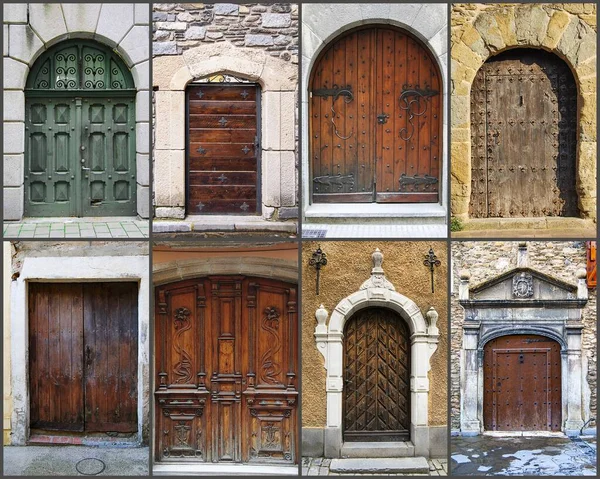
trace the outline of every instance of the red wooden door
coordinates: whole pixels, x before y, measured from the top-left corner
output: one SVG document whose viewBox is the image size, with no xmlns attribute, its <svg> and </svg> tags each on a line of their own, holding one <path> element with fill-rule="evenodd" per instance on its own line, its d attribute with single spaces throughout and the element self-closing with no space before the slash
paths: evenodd
<svg viewBox="0 0 600 479">
<path fill-rule="evenodd" d="M 442 124 L 442 86 L 441 77 L 433 56 L 419 41 L 407 33 L 388 27 L 369 27 L 355 30 L 334 41 L 320 56 L 314 67 L 310 89 L 310 140 L 312 183 L 312 201 L 320 202 L 437 202 L 439 198 L 439 184 Z"/>
<path fill-rule="evenodd" d="M 296 382 L 298 355 L 297 342 L 296 286 L 290 284 L 258 278 L 216 276 L 162 286 L 156 289 L 156 328 L 157 333 L 156 356 L 157 386 L 156 395 L 156 459 L 162 461 L 213 462 L 244 462 L 295 463 L 297 457 L 297 389 Z"/>
<path fill-rule="evenodd" d="M 48 430 L 97 432 L 137 432 L 137 283 L 29 283 L 29 329 L 30 423 L 32 428 Z"/>
<path fill-rule="evenodd" d="M 410 417 L 410 349 L 409 342 L 410 334 L 406 322 L 392 311 L 380 308 L 370 308 L 361 311 L 352 317 L 346 327 L 344 338 L 344 441 L 405 441 L 409 439 Z"/>
<path fill-rule="evenodd" d="M 187 92 L 187 155 L 188 159 L 187 176 L 187 213 L 191 215 L 198 214 L 261 214 L 260 199 L 259 137 L 260 133 L 259 114 L 260 90 L 258 85 L 241 83 L 235 84 L 206 84 L 190 86 Z"/>
<path fill-rule="evenodd" d="M 486 430 L 497 431 L 561 431 L 561 365 L 560 346 L 557 342 L 545 337 L 533 335 L 511 335 L 497 338 L 487 343 L 484 349 L 484 426 Z"/>
</svg>

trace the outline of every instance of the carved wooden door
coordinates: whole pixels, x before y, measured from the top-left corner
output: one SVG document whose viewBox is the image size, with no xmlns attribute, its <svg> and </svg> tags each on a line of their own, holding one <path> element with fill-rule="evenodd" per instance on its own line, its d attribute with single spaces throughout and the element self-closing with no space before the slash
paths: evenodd
<svg viewBox="0 0 600 479">
<path fill-rule="evenodd" d="M 117 55 L 101 45 L 87 41 L 69 42 L 55 46 L 36 61 L 28 78 L 26 93 L 25 122 L 25 215 L 30 216 L 116 216 L 136 214 L 135 89 L 131 75 Z"/>
<path fill-rule="evenodd" d="M 485 63 L 477 73 L 471 91 L 471 114 L 472 186 L 470 213 L 471 217 L 511 217 L 578 216 L 576 185 L 577 89 L 570 68 L 561 60 L 552 54 L 540 50 L 514 49 L 493 57 Z"/>
<path fill-rule="evenodd" d="M 560 345 L 555 341 L 545 337 L 534 335 L 511 335 L 497 338 L 487 343 L 484 349 L 484 426 L 486 430 L 495 431 L 561 431 L 561 362 Z"/>
<path fill-rule="evenodd" d="M 260 88 L 257 84 L 234 83 L 192 85 L 187 91 L 187 132 L 187 213 L 191 215 L 198 214 L 216 214 L 255 215 L 261 213 L 260 192 L 260 160 L 259 134 Z"/>
<path fill-rule="evenodd" d="M 160 461 L 213 462 L 252 462 L 294 464 L 297 459 L 297 369 L 298 365 L 296 295 L 295 285 L 265 279 L 236 276 L 215 276 L 193 280 L 188 280 L 160 287 L 156 291 L 156 422 L 156 459 Z"/>
<path fill-rule="evenodd" d="M 344 338 L 344 428 L 343 435 L 345 441 L 405 441 L 409 439 L 410 414 L 410 333 L 404 320 L 392 311 L 381 308 L 368 308 L 352 316 L 346 327 Z"/>
<path fill-rule="evenodd" d="M 138 335 L 137 310 L 137 283 L 29 283 L 29 352 L 30 418 L 31 428 L 46 430 L 125 433 L 137 431 L 137 339 Z"/>
<path fill-rule="evenodd" d="M 355 30 L 334 41 L 320 56 L 313 70 L 310 89 L 310 144 L 312 202 L 437 202 L 439 198 L 440 159 L 442 151 L 442 84 L 440 74 L 433 56 L 420 42 L 407 33 L 388 27 L 370 27 Z"/>
</svg>

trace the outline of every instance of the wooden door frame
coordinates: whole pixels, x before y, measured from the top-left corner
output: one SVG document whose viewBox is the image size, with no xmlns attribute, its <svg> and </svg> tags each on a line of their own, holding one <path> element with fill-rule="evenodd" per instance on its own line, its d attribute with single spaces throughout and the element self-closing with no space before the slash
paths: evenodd
<svg viewBox="0 0 600 479">
<path fill-rule="evenodd" d="M 27 257 L 23 262 L 20 276 L 12 282 L 11 291 L 11 384 L 13 396 L 11 445 L 26 445 L 30 435 L 30 419 L 29 366 L 28 356 L 29 344 L 29 282 L 138 282 L 138 362 L 137 403 L 138 421 L 136 444 L 144 444 L 147 440 L 149 421 L 149 409 L 148 405 L 149 389 L 149 379 L 144 372 L 149 366 L 149 291 L 148 260 L 147 256 L 99 256 L 95 257 Z"/>
<path fill-rule="evenodd" d="M 447 54 L 440 51 L 425 34 L 398 19 L 390 18 L 384 22 L 379 18 L 362 18 L 362 11 L 355 12 L 350 8 L 347 13 L 349 23 L 340 27 L 317 44 L 314 39 L 306 43 L 303 39 L 303 46 L 308 51 L 303 54 L 309 57 L 309 61 L 303 69 L 301 78 L 302 112 L 302 120 L 301 127 L 304 132 L 310 132 L 310 91 L 316 65 L 324 52 L 333 42 L 352 31 L 368 28 L 382 27 L 395 29 L 411 36 L 430 53 L 438 70 L 442 85 L 440 110 L 442 115 L 440 122 L 440 163 L 439 186 L 439 201 L 435 203 L 425 203 L 433 207 L 440 206 L 446 210 L 449 199 L 449 188 L 447 187 L 449 172 L 447 159 L 449 154 L 448 149 L 449 145 L 446 126 L 449 120 L 448 67 L 444 59 Z M 308 134 L 303 134 L 302 139 L 302 149 L 304 153 L 302 157 L 302 198 L 303 218 L 307 218 L 307 213 L 311 210 L 318 212 L 318 216 L 328 216 L 329 214 L 320 212 L 319 205 L 312 202 L 312 172 L 310 156 L 312 145 Z M 326 203 L 328 208 L 333 208 L 337 211 L 352 214 L 356 204 L 332 203 Z M 389 205 L 374 203 L 368 203 L 371 212 L 376 212 L 380 208 L 384 211 L 389 212 Z M 394 207 L 400 211 L 408 206 L 395 202 Z"/>
</svg>

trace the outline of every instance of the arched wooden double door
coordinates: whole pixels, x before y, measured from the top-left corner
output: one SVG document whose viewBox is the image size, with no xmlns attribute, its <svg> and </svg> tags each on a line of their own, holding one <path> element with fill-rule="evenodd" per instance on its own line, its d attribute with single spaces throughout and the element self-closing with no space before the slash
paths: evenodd
<svg viewBox="0 0 600 479">
<path fill-rule="evenodd" d="M 298 360 L 297 337 L 297 291 L 295 285 L 268 279 L 239 276 L 212 276 L 161 286 L 156 289 L 156 391 L 156 445 L 155 456 L 158 461 L 195 462 L 254 462 L 292 464 L 297 461 L 297 374 Z"/>
<path fill-rule="evenodd" d="M 503 336 L 489 341 L 484 348 L 484 429 L 491 431 L 560 431 L 562 406 L 561 397 L 561 364 L 560 345 L 552 339 L 537 335 L 524 334 Z"/>
<path fill-rule="evenodd" d="M 406 322 L 394 312 L 383 308 L 369 308 L 359 312 L 350 318 L 345 329 L 344 340 L 344 424 L 343 435 L 345 441 L 404 441 L 409 440 L 410 418 L 410 333 Z"/>
<path fill-rule="evenodd" d="M 355 29 L 332 42 L 321 54 L 313 69 L 310 86 L 310 117 L 311 185 L 313 202 L 437 202 L 439 198 L 440 161 L 442 149 L 442 80 L 434 57 L 421 42 L 406 32 L 387 26 Z"/>
<path fill-rule="evenodd" d="M 471 133 L 472 181 L 470 216 L 477 218 L 496 217 L 510 217 L 579 216 L 576 181 L 577 107 L 577 90 L 573 76 L 567 64 L 555 55 L 541 50 L 525 49 L 513 49 L 490 58 L 477 73 L 471 91 Z"/>
</svg>

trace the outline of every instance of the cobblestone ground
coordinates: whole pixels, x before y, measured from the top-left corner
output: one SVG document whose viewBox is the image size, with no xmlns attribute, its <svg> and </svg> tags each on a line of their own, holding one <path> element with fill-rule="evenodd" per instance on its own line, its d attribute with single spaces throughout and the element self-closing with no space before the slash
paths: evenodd
<svg viewBox="0 0 600 479">
<path fill-rule="evenodd" d="M 149 224 L 148 220 L 141 221 L 129 219 L 100 220 L 94 219 L 87 219 L 83 220 L 72 220 L 44 221 L 34 220 L 15 223 L 3 223 L 3 236 L 8 239 L 57 238 L 147 238 L 149 233 Z"/>
<path fill-rule="evenodd" d="M 570 439 L 564 436 L 560 437 L 500 437 L 479 436 L 475 437 L 452 437 L 451 475 L 463 475 L 488 476 L 493 475 L 516 476 L 596 476 L 596 437 L 585 437 Z"/>
<path fill-rule="evenodd" d="M 343 476 L 428 476 L 447 476 L 448 465 L 446 459 L 429 459 L 429 474 L 408 474 L 404 473 L 396 474 L 342 474 L 330 472 L 329 467 L 332 459 L 322 458 L 302 457 L 302 476 L 309 475 L 320 475 Z"/>
</svg>

